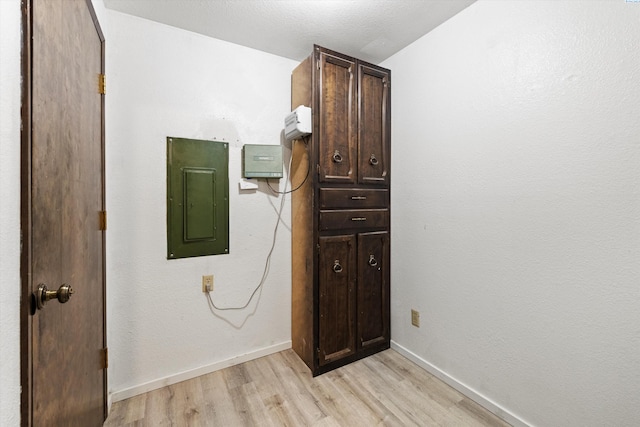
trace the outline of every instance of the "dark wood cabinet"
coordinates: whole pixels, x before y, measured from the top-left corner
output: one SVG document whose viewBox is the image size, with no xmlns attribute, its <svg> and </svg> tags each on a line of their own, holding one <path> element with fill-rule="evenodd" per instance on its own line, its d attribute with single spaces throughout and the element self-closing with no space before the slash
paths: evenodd
<svg viewBox="0 0 640 427">
<path fill-rule="evenodd" d="M 291 175 L 293 189 L 300 186 L 292 195 L 292 341 L 294 349 L 316 375 L 387 348 L 390 342 L 389 306 L 390 272 L 390 71 L 385 69 L 315 45 L 313 53 L 292 72 L 292 109 L 300 105 L 311 106 L 313 113 L 313 132 L 310 137 L 293 143 Z"/>
</svg>

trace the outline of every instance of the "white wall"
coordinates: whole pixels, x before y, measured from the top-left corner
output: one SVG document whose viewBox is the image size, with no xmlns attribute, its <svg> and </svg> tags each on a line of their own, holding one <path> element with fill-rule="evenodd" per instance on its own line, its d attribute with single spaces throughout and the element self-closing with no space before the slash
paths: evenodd
<svg viewBox="0 0 640 427">
<path fill-rule="evenodd" d="M 541 426 L 640 426 L 640 238 L 640 3 L 617 1 L 480 1 L 383 63 L 393 71 L 392 337 L 397 348 L 484 402 L 516 423 L 522 421 Z M 421 328 L 410 326 L 410 308 L 421 312 Z"/>
<path fill-rule="evenodd" d="M 0 425 L 7 426 L 18 425 L 20 420 L 20 339 L 19 316 L 20 286 L 20 139 L 21 71 L 20 67 L 21 23 L 20 0 L 0 0 L 0 172 L 0 239 L 0 281 L 2 292 L 0 300 Z"/>
<path fill-rule="evenodd" d="M 290 110 L 290 74 L 297 62 L 105 9 L 102 2 L 94 2 L 107 40 L 107 209 L 108 213 L 107 252 L 109 376 L 109 389 L 115 400 L 173 381 L 196 375 L 244 359 L 290 347 L 290 206 L 287 197 L 268 276 L 263 289 L 246 310 L 212 313 L 201 289 L 201 275 L 215 274 L 214 302 L 221 306 L 242 306 L 260 281 L 271 242 L 281 198 L 272 196 L 263 181 L 258 191 L 239 191 L 242 144 L 280 144 L 284 117 Z M 227 141 L 230 148 L 230 254 L 175 260 L 166 260 L 166 136 Z"/>
</svg>

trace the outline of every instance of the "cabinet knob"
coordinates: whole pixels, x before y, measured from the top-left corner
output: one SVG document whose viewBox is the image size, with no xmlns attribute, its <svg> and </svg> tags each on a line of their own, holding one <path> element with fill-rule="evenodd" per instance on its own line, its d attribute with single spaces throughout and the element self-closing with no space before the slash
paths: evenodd
<svg viewBox="0 0 640 427">
<path fill-rule="evenodd" d="M 336 163 L 341 163 L 343 159 L 339 151 L 337 150 L 335 150 L 333 156 L 333 161 Z"/>
<path fill-rule="evenodd" d="M 339 260 L 335 260 L 333 268 L 333 270 L 335 273 L 339 273 L 343 271 L 343 268 L 340 263 Z"/>
<path fill-rule="evenodd" d="M 379 165 L 378 164 L 378 160 L 374 154 L 371 154 L 369 161 L 369 163 L 373 166 Z"/>
<path fill-rule="evenodd" d="M 378 265 L 378 263 L 373 254 L 370 254 L 369 260 L 368 263 L 371 267 L 374 267 Z"/>
</svg>

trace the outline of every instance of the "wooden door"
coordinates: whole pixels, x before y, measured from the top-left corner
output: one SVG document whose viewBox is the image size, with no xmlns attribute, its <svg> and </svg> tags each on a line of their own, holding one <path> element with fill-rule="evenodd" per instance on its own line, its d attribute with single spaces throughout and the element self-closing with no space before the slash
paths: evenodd
<svg viewBox="0 0 640 427">
<path fill-rule="evenodd" d="M 320 75 L 319 94 L 319 118 L 318 141 L 320 175 L 320 182 L 342 183 L 353 184 L 356 180 L 357 106 L 356 99 L 355 62 L 347 58 L 338 56 L 322 51 L 319 60 Z"/>
<path fill-rule="evenodd" d="M 359 126 L 358 137 L 358 183 L 363 184 L 369 184 L 388 185 L 388 181 L 390 161 L 389 157 L 390 145 L 390 118 L 389 71 L 364 64 L 358 64 L 358 86 L 359 90 L 358 105 L 358 122 Z"/>
<path fill-rule="evenodd" d="M 356 307 L 355 286 L 356 274 L 355 251 L 356 240 L 355 235 L 319 237 L 319 356 L 319 367 L 355 353 L 356 349 L 355 334 Z"/>
<path fill-rule="evenodd" d="M 22 269 L 23 285 L 22 425 L 47 426 L 100 426 L 105 419 L 106 399 L 106 363 L 103 359 L 105 343 L 105 311 L 104 216 L 104 132 L 103 97 L 99 88 L 100 76 L 103 72 L 103 39 L 90 0 L 72 0 L 62 1 L 33 0 L 24 3 L 25 35 L 24 63 L 22 216 L 23 246 Z M 74 292 L 65 304 L 53 299 L 37 309 L 41 283 L 54 291 L 63 284 L 70 285 Z"/>
<path fill-rule="evenodd" d="M 363 349 L 380 344 L 389 340 L 389 261 L 390 257 L 389 250 L 389 232 L 378 232 L 362 233 L 358 235 L 358 275 L 357 282 L 358 324 L 358 344 Z"/>
</svg>

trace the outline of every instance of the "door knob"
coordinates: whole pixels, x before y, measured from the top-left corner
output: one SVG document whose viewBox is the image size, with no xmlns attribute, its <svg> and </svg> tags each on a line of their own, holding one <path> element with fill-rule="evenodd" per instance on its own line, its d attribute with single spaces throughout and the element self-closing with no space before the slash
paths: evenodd
<svg viewBox="0 0 640 427">
<path fill-rule="evenodd" d="M 74 292 L 71 286 L 67 284 L 61 285 L 58 290 L 53 291 L 49 290 L 45 284 L 40 284 L 37 289 L 35 293 L 36 304 L 38 309 L 43 309 L 46 302 L 52 299 L 57 299 L 61 303 L 66 303 Z"/>
</svg>

